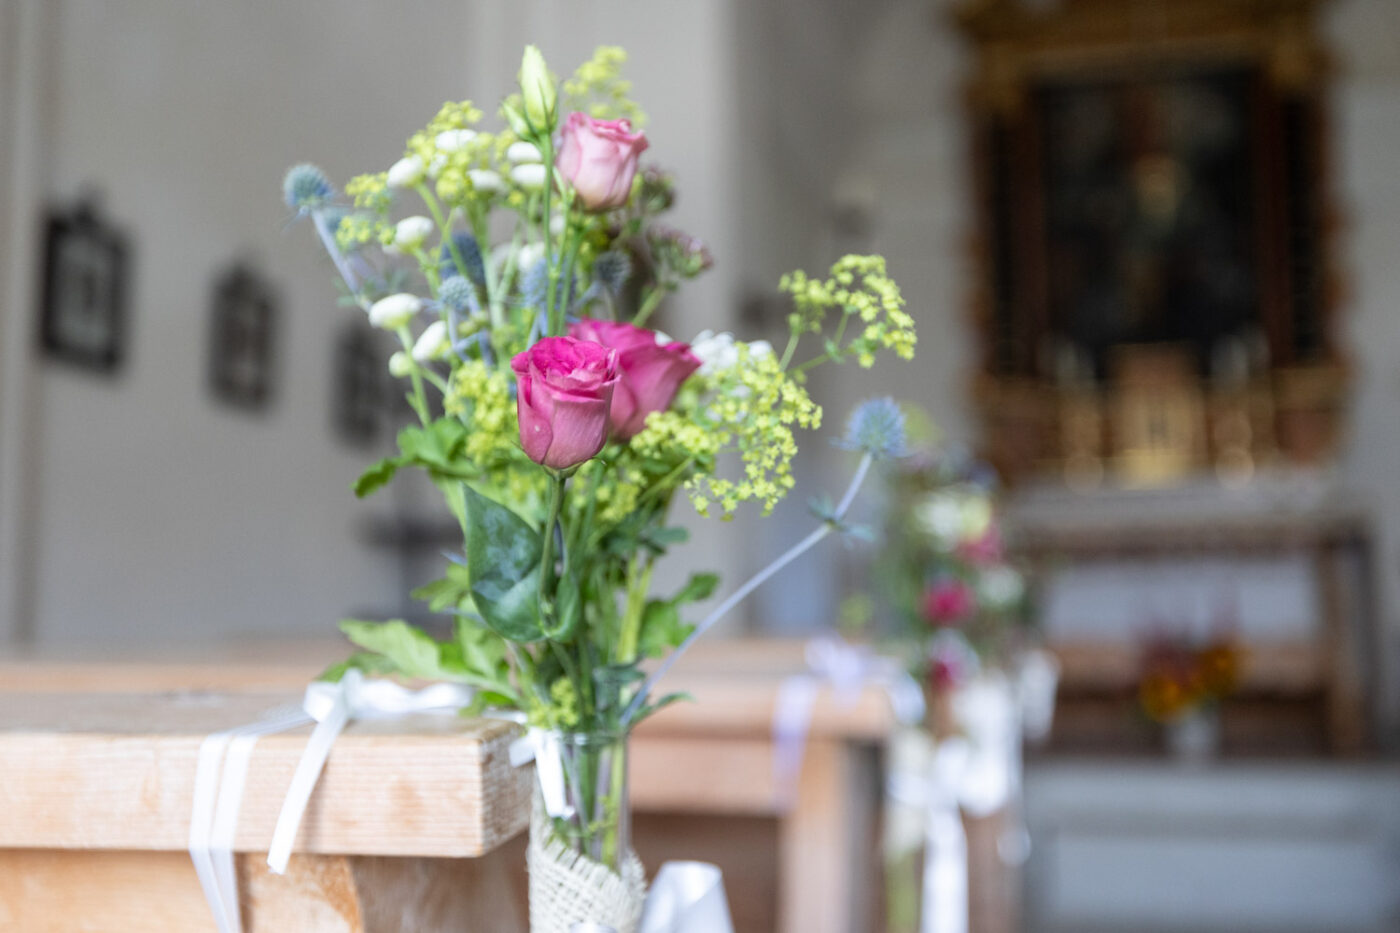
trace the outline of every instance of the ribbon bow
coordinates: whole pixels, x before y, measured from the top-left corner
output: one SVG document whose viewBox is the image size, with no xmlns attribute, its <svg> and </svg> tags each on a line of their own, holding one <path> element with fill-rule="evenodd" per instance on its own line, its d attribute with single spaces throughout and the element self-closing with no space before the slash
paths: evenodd
<svg viewBox="0 0 1400 933">
<path fill-rule="evenodd" d="M 277 875 L 285 872 L 303 815 L 335 740 L 352 719 L 384 719 L 415 713 L 455 713 L 472 702 L 475 692 L 472 688 L 457 684 L 439 683 L 414 692 L 388 680 L 365 680 L 359 671 L 350 669 L 337 684 L 317 681 L 308 686 L 303 703 L 305 713 L 317 722 L 295 771 L 274 831 L 267 864 Z"/>
<path fill-rule="evenodd" d="M 416 692 L 386 680 L 365 680 L 359 671 L 349 670 L 339 683 L 315 682 L 307 688 L 301 708 L 289 707 L 272 711 L 256 722 L 206 736 L 198 755 L 188 849 L 197 874 L 220 933 L 241 933 L 242 927 L 233 851 L 234 837 L 250 759 L 258 738 L 317 722 L 296 769 L 275 830 L 268 861 L 271 868 L 279 874 L 285 871 L 304 810 L 336 738 L 352 718 L 386 718 L 415 713 L 452 713 L 472 702 L 474 690 L 458 685 L 440 683 Z"/>
</svg>

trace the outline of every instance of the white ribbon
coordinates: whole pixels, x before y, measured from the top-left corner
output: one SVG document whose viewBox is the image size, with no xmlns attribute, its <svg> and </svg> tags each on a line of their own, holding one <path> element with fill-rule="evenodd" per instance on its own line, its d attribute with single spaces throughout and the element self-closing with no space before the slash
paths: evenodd
<svg viewBox="0 0 1400 933">
<path fill-rule="evenodd" d="M 923 813 L 924 866 L 921 901 L 920 933 L 967 933 L 969 923 L 967 842 L 961 816 L 960 797 L 966 783 L 972 749 L 964 738 L 953 738 L 937 743 L 925 774 L 895 773 L 889 777 L 889 794 L 897 803 L 916 808 Z"/>
<path fill-rule="evenodd" d="M 476 691 L 460 684 L 438 683 L 415 692 L 389 680 L 365 680 L 359 671 L 350 669 L 337 684 L 319 681 L 308 686 L 303 703 L 304 711 L 317 722 L 292 778 L 274 831 L 267 864 L 277 875 L 285 872 L 304 812 L 336 739 L 351 719 L 384 719 L 415 713 L 454 714 L 472 702 Z"/>
<path fill-rule="evenodd" d="M 953 698 L 954 721 L 966 736 L 939 741 L 921 770 L 899 770 L 889 776 L 889 792 L 893 802 L 923 810 L 925 858 L 920 933 L 966 933 L 968 926 L 967 879 L 967 842 L 960 811 L 982 818 L 1004 808 L 1005 825 L 997 844 L 999 857 L 1007 864 L 1021 864 L 1029 855 L 1031 841 L 1021 812 L 1022 738 L 1039 739 L 1048 734 L 1053 712 L 1059 665 L 1047 652 L 1030 651 L 1021 659 L 1012 682 L 1000 675 L 983 677 L 958 689 Z"/>
<path fill-rule="evenodd" d="M 910 675 L 893 659 L 875 655 L 868 647 L 852 645 L 835 636 L 822 636 L 808 641 L 805 653 L 809 671 L 786 677 L 780 685 L 773 716 L 775 784 L 781 796 L 791 797 L 801 770 L 814 705 L 821 688 L 829 683 L 841 704 L 848 707 L 856 704 L 864 687 L 873 686 L 885 689 L 896 718 L 904 724 L 922 720 L 925 709 L 922 691 Z"/>
<path fill-rule="evenodd" d="M 662 865 L 648 893 L 637 933 L 734 933 L 720 870 L 712 864 L 689 861 L 671 861 Z"/>
<path fill-rule="evenodd" d="M 550 817 L 558 819 L 571 819 L 575 814 L 575 809 L 568 801 L 561 751 L 557 734 L 546 730 L 532 727 L 510 746 L 510 759 L 512 766 L 519 767 L 535 761 L 537 782 L 545 809 Z M 524 724 L 524 715 L 515 713 L 494 713 L 490 715 Z"/>
<path fill-rule="evenodd" d="M 268 864 L 279 874 L 285 870 L 304 810 L 336 737 L 352 718 L 384 718 L 419 712 L 455 712 L 472 701 L 473 690 L 459 685 L 438 684 L 415 693 L 387 680 L 366 681 L 358 671 L 350 670 L 338 684 L 317 681 L 308 687 L 301 708 L 275 710 L 256 722 L 209 735 L 203 741 L 198 754 L 188 848 L 219 933 L 242 933 L 233 845 L 251 755 L 260 737 L 286 731 L 314 722 L 318 723 L 298 764 L 273 837 Z"/>
<path fill-rule="evenodd" d="M 234 836 L 248 765 L 254 745 L 260 736 L 284 731 L 309 723 L 311 719 L 299 709 L 292 708 L 272 712 L 257 722 L 207 736 L 201 745 L 198 755 L 188 847 L 196 873 L 216 921 L 219 933 L 241 933 L 242 928 L 233 851 Z"/>
</svg>

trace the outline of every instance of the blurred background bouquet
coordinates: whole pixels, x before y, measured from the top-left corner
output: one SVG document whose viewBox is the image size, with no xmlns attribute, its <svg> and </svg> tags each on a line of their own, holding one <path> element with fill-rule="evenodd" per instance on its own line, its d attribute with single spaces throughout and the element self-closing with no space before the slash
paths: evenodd
<svg viewBox="0 0 1400 933">
<path fill-rule="evenodd" d="M 1034 643 L 1029 589 L 1025 575 L 1006 555 L 997 513 L 995 473 L 954 450 L 924 450 L 900 461 L 888 471 L 882 523 L 885 540 L 872 574 L 884 617 L 881 625 L 926 689 L 934 731 L 948 731 L 948 701 L 953 692 L 985 672 L 1013 671 L 1022 652 Z"/>
</svg>

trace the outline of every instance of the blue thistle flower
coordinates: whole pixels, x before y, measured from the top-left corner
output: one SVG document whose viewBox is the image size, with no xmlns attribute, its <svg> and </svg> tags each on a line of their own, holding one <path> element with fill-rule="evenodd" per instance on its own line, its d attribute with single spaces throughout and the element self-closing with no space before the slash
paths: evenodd
<svg viewBox="0 0 1400 933">
<path fill-rule="evenodd" d="M 476 310 L 478 302 L 475 286 L 459 275 L 455 274 L 443 279 L 439 287 L 438 297 L 442 304 L 452 309 L 459 311 L 470 309 Z"/>
<path fill-rule="evenodd" d="M 547 301 L 547 262 L 540 261 L 535 263 L 523 272 L 520 283 L 520 300 L 525 307 L 537 309 L 544 309 Z"/>
<path fill-rule="evenodd" d="M 302 163 L 294 166 L 288 170 L 283 183 L 283 194 L 286 204 L 299 212 L 304 213 L 327 203 L 334 194 L 334 190 L 323 171 L 316 166 L 308 163 Z"/>
<path fill-rule="evenodd" d="M 440 273 L 444 278 L 451 275 L 460 275 L 463 270 L 458 269 L 453 254 L 453 245 L 462 259 L 467 277 L 478 285 L 484 285 L 485 281 L 484 263 L 479 245 L 475 237 L 468 233 L 459 231 L 453 234 L 451 244 L 444 243 L 440 252 Z"/>
<path fill-rule="evenodd" d="M 632 274 L 631 258 L 625 253 L 619 250 L 608 250 L 598 255 L 594 261 L 593 274 L 595 282 L 599 283 L 614 295 L 618 295 Z"/>
<path fill-rule="evenodd" d="M 861 404 L 850 416 L 845 435 L 836 445 L 846 449 L 866 453 L 877 459 L 893 459 L 904 455 L 906 441 L 904 416 L 899 406 L 892 398 L 884 397 L 869 400 Z"/>
</svg>

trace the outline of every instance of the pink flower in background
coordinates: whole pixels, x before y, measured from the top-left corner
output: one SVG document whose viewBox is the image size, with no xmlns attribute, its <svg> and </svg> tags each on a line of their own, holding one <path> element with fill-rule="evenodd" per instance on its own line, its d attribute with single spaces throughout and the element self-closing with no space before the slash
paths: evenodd
<svg viewBox="0 0 1400 933">
<path fill-rule="evenodd" d="M 1001 562 L 1003 555 L 1003 548 L 1000 534 L 996 524 L 990 524 L 981 535 L 961 541 L 957 546 L 957 553 L 964 560 L 975 565 L 986 566 Z"/>
<path fill-rule="evenodd" d="M 613 434 L 625 441 L 642 430 L 649 413 L 666 410 L 680 386 L 702 363 L 683 342 L 659 343 L 656 332 L 627 323 L 583 319 L 570 326 L 570 336 L 616 350 L 621 378 L 612 398 L 611 417 Z"/>
<path fill-rule="evenodd" d="M 924 601 L 924 613 L 926 620 L 935 625 L 946 626 L 958 624 L 971 614 L 976 603 L 971 588 L 960 580 L 946 579 L 935 583 L 926 590 Z"/>
<path fill-rule="evenodd" d="M 511 366 L 517 380 L 517 409 L 522 447 L 532 460 L 554 470 L 564 470 L 589 460 L 601 450 L 608 437 L 610 408 L 620 379 L 617 352 L 593 342 L 567 337 L 546 337 L 513 358 Z"/>
<path fill-rule="evenodd" d="M 595 211 L 618 207 L 624 204 L 629 197 L 640 154 L 649 146 L 642 132 L 633 133 L 628 120 L 611 121 L 597 120 L 581 112 L 573 112 L 567 119 L 561 132 L 561 143 L 555 166 L 573 187 L 585 207 Z"/>
<path fill-rule="evenodd" d="M 961 684 L 965 678 L 966 672 L 960 658 L 949 655 L 939 655 L 930 661 L 928 674 L 930 682 L 935 689 L 942 691 L 948 690 Z"/>
</svg>

